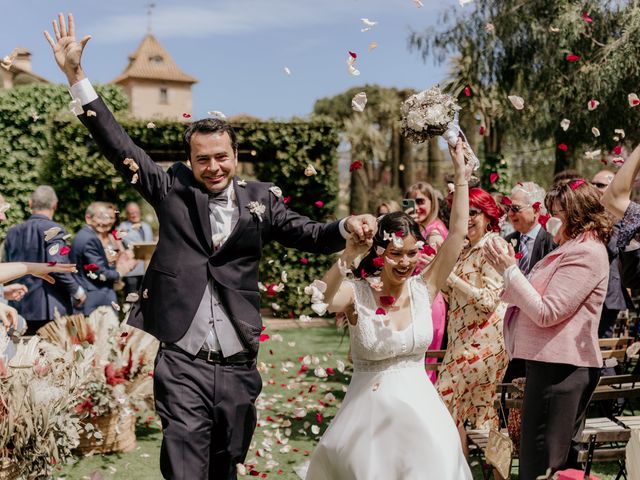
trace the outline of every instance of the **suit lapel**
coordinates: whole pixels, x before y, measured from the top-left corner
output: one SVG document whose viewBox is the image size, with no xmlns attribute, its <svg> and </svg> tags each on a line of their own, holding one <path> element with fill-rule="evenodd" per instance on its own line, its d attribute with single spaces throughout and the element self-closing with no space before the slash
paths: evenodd
<svg viewBox="0 0 640 480">
<path fill-rule="evenodd" d="M 212 245 L 212 234 L 209 213 L 209 200 L 208 195 L 201 191 L 199 188 L 195 187 L 193 190 L 198 216 L 204 235 L 208 247 L 207 251 L 211 253 Z"/>
<path fill-rule="evenodd" d="M 542 258 L 543 242 L 543 231 L 542 227 L 538 232 L 538 233 L 535 239 L 530 260 L 530 265 L 532 266 L 536 263 Z"/>
</svg>

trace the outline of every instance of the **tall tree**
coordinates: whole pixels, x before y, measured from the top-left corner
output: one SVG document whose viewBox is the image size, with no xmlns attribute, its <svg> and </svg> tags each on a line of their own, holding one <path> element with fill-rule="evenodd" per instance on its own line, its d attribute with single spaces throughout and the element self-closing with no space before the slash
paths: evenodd
<svg viewBox="0 0 640 480">
<path fill-rule="evenodd" d="M 419 50 L 425 59 L 432 57 L 439 64 L 454 55 L 453 70 L 449 90 L 459 94 L 468 86 L 472 96 L 463 98 L 480 117 L 485 159 L 493 163 L 501 161 L 504 143 L 507 138 L 515 143 L 540 142 L 550 145 L 555 151 L 555 172 L 577 164 L 585 151 L 600 148 L 606 152 L 614 148 L 622 139 L 615 129 L 625 130 L 626 138 L 636 142 L 640 139 L 640 110 L 629 105 L 627 95 L 635 91 L 640 70 L 640 8 L 637 1 L 605 0 L 572 1 L 476 0 L 473 9 L 450 9 L 443 13 L 441 27 L 413 33 L 409 40 L 410 46 Z M 517 111 L 508 99 L 509 94 L 524 98 L 525 108 Z M 596 100 L 596 109 L 587 108 L 590 100 Z M 564 118 L 571 122 L 567 129 L 560 124 Z M 594 126 L 602 133 L 597 137 L 591 133 Z"/>
</svg>

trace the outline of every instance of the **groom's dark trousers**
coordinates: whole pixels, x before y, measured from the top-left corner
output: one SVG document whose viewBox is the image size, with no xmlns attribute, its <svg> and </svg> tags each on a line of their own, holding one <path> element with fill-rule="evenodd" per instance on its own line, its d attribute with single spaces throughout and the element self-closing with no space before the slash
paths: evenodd
<svg viewBox="0 0 640 480">
<path fill-rule="evenodd" d="M 313 221 L 290 210 L 280 197 L 271 192 L 269 183 L 232 181 L 238 218 L 234 229 L 224 243 L 214 252 L 209 214 L 209 197 L 185 164 L 178 162 L 165 171 L 128 137 L 100 98 L 83 105 L 85 113 L 78 116 L 88 129 L 102 152 L 128 183 L 137 175 L 134 186 L 155 210 L 159 221 L 159 241 L 142 283 L 139 301 L 133 305 L 128 323 L 155 336 L 163 343 L 157 357 L 154 387 L 157 411 L 162 421 L 164 438 L 161 453 L 161 472 L 168 479 L 236 479 L 236 464 L 244 461 L 256 420 L 254 402 L 261 388 L 261 381 L 255 366 L 262 324 L 259 312 L 258 269 L 263 245 L 273 240 L 287 246 L 310 252 L 329 253 L 344 249 L 345 243 L 337 220 L 326 224 Z M 174 344 L 184 336 L 190 326 L 210 280 L 214 283 L 221 304 L 244 347 L 243 351 L 224 360 L 197 358 L 177 349 Z M 128 158 L 139 168 L 134 172 Z M 256 215 L 256 205 L 265 210 Z"/>
</svg>

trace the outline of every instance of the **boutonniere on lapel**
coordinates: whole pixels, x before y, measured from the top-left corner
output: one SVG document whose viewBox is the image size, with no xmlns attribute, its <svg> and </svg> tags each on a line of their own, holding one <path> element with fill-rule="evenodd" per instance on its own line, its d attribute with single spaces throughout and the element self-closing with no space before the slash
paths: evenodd
<svg viewBox="0 0 640 480">
<path fill-rule="evenodd" d="M 261 223 L 263 219 L 262 216 L 265 212 L 267 207 L 263 204 L 259 202 L 255 201 L 250 201 L 246 206 L 251 214 L 257 217 Z"/>
</svg>

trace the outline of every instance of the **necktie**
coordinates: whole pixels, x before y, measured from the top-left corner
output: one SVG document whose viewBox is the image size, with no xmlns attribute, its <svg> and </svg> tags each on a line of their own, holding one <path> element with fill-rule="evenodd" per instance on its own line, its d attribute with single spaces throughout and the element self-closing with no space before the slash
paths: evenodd
<svg viewBox="0 0 640 480">
<path fill-rule="evenodd" d="M 528 269 L 530 255 L 529 248 L 529 236 L 525 235 L 521 237 L 520 246 L 520 253 L 522 253 L 522 257 L 519 260 L 519 268 L 523 273 L 527 273 Z"/>
</svg>

